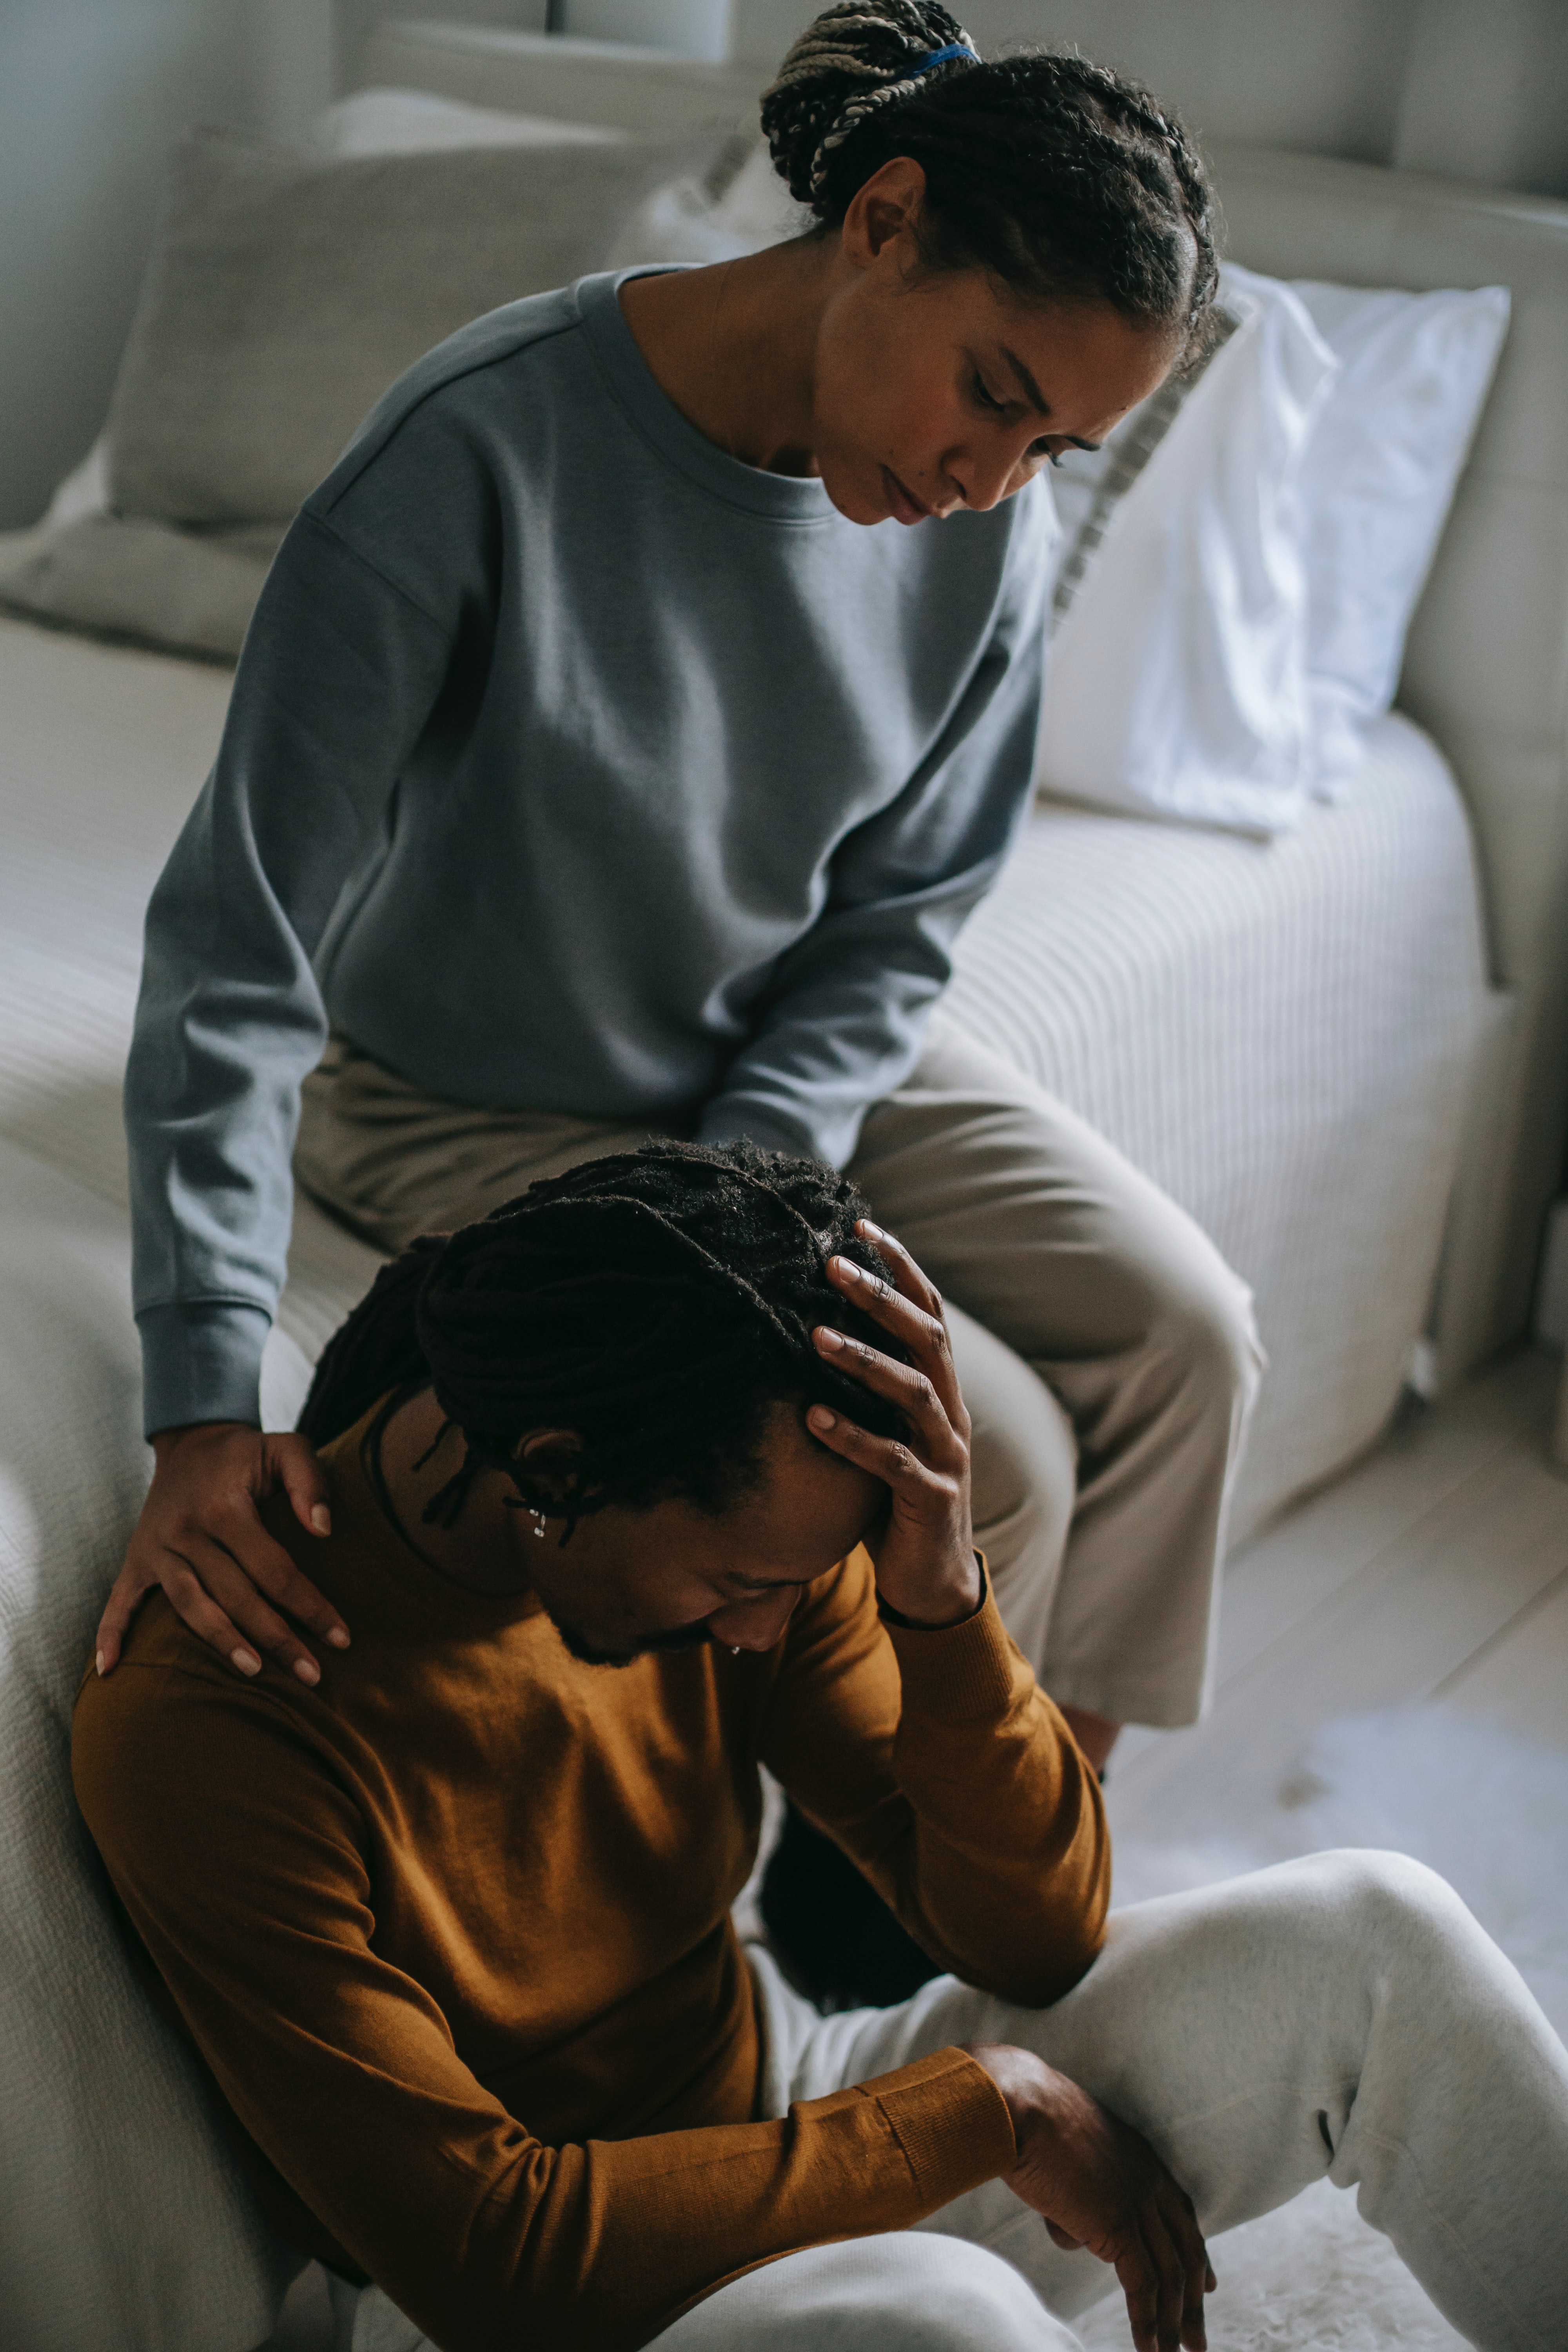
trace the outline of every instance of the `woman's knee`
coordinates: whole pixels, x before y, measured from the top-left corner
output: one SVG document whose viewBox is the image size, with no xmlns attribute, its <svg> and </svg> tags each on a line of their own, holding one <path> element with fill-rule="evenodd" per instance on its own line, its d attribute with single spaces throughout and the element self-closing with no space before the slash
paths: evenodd
<svg viewBox="0 0 1568 2352">
<path fill-rule="evenodd" d="M 1064 1408 L 1037 1372 L 985 1328 L 950 1307 L 954 1364 L 972 1418 L 973 1509 L 976 1542 L 985 1550 L 999 1609 L 1013 1636 L 1037 1664 L 1076 1503 L 1077 1459 L 1073 1430 Z"/>
<path fill-rule="evenodd" d="M 1190 1394 L 1195 1391 L 1229 1419 L 1246 1419 L 1256 1398 L 1266 1360 L 1257 1328 L 1251 1292 L 1205 1237 L 1197 1235 L 1198 1245 L 1184 1248 L 1151 1271 L 1151 1335 L 1169 1362 L 1177 1384 Z"/>
</svg>

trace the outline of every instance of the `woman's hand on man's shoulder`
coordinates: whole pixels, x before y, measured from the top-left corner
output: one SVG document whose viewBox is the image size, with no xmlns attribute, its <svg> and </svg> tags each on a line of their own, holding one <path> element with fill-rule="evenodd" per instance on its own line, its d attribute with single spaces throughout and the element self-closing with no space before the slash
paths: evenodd
<svg viewBox="0 0 1568 2352">
<path fill-rule="evenodd" d="M 117 1666 L 135 1612 L 148 1592 L 161 1586 L 182 1620 L 244 1677 L 256 1675 L 267 1656 L 312 1686 L 320 1678 L 320 1667 L 289 1618 L 336 1648 L 347 1647 L 350 1634 L 337 1612 L 262 1523 L 259 1506 L 276 1491 L 286 1491 L 300 1526 L 318 1538 L 331 1534 L 328 1481 L 310 1443 L 298 1433 L 266 1433 L 246 1423 L 218 1422 L 162 1431 L 153 1439 L 156 1469 L 136 1528 L 98 1628 L 95 1662 L 101 1676 Z"/>
</svg>

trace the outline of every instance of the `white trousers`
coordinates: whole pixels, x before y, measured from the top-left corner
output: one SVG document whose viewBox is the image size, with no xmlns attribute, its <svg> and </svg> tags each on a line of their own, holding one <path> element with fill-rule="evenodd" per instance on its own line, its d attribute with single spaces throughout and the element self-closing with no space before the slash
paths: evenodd
<svg viewBox="0 0 1568 2352">
<path fill-rule="evenodd" d="M 982 2040 L 1028 2046 L 1143 2132 L 1189 2193 L 1209 2237 L 1280 2205 L 1326 2173 L 1390 2239 L 1439 2309 L 1482 2352 L 1561 2352 L 1568 2333 L 1568 2056 L 1511 1964 L 1436 1874 L 1399 1855 L 1342 1851 L 1311 1857 L 1114 1914 L 1104 1952 L 1080 1984 L 1052 2009 L 1025 2010 L 939 1977 L 899 2007 L 822 2016 L 784 1985 L 764 1952 L 752 1954 L 768 2033 L 764 2103 L 768 2113 L 867 2080 L 953 2043 Z M 658 2335 L 656 2352 L 1072 2352 L 1071 2319 L 1106 2292 L 1110 2274 L 1089 2253 L 1056 2249 L 1040 2220 L 995 2181 L 943 2208 L 917 2231 L 853 2240 L 786 2256 L 723 2287 Z M 425 2341 L 380 2291 L 335 2289 L 339 2352 L 422 2352 Z"/>
<path fill-rule="evenodd" d="M 868 1115 L 849 1175 L 947 1297 L 955 1364 L 973 1424 L 973 1517 L 1003 1619 L 1054 1698 L 1112 1718 L 1169 1727 L 1195 1720 L 1207 1694 L 1227 1504 L 1263 1363 L 1247 1289 L 1189 1216 L 1074 1113 L 937 1013 L 910 1079 Z M 305 1085 L 295 1165 L 305 1188 L 363 1236 L 386 1250 L 483 1215 L 537 1180 L 646 1140 L 646 1129 L 538 1109 L 473 1107 L 437 1097 L 338 1038 Z"/>
</svg>

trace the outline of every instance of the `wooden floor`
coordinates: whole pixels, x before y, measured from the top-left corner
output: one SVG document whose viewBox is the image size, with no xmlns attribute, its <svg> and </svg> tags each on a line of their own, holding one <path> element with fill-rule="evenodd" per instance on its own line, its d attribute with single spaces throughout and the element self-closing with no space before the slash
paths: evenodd
<svg viewBox="0 0 1568 2352">
<path fill-rule="evenodd" d="M 1226 1570 L 1215 1707 L 1203 1724 L 1183 1733 L 1125 1733 L 1108 1776 L 1112 1828 L 1126 1837 L 1200 1832 L 1233 1811 L 1237 1793 L 1276 1783 L 1314 1727 L 1339 1715 L 1435 1697 L 1568 1750 L 1568 1477 L 1551 1465 L 1547 1449 L 1561 1360 L 1528 1349 L 1487 1370 L 1431 1408 L 1411 1403 L 1389 1437 L 1361 1465 L 1293 1509 L 1236 1553 Z"/>
</svg>

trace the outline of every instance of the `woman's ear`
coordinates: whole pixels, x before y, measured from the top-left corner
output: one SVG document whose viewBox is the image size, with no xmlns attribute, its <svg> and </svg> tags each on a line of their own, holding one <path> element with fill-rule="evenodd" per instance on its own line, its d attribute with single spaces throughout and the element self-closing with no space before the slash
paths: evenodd
<svg viewBox="0 0 1568 2352">
<path fill-rule="evenodd" d="M 911 233 L 926 192 L 926 176 L 922 165 L 910 157 L 890 158 L 857 193 L 844 218 L 840 232 L 841 248 L 846 257 L 861 269 L 873 267 L 889 245 L 895 245 L 906 230 Z"/>
</svg>

